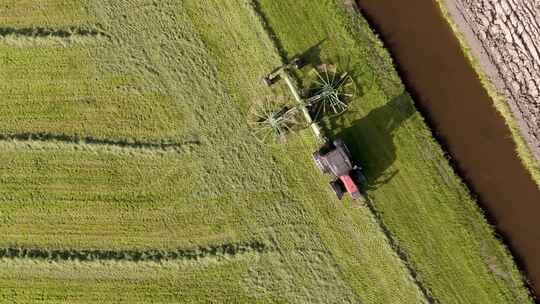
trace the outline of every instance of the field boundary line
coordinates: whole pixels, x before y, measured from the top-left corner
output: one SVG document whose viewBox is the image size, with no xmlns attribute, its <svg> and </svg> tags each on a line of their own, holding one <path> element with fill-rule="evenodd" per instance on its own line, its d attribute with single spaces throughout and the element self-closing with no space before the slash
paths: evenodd
<svg viewBox="0 0 540 304">
<path fill-rule="evenodd" d="M 391 247 L 397 255 L 402 261 L 412 278 L 414 282 L 418 287 L 426 299 L 430 303 L 438 303 L 432 296 L 432 294 L 428 288 L 424 286 L 424 285 L 420 279 L 416 270 L 413 266 L 405 251 L 401 248 L 391 232 L 384 222 L 372 199 L 367 196 L 365 204 L 370 211 L 373 215 L 375 220 L 380 228 L 387 239 Z"/>
<path fill-rule="evenodd" d="M 264 243 L 257 240 L 251 240 L 242 242 L 233 242 L 188 248 L 166 249 L 125 250 L 87 249 L 50 249 L 34 247 L 8 247 L 0 248 L 0 259 L 28 259 L 59 262 L 62 261 L 79 261 L 83 262 L 102 261 L 150 262 L 179 261 L 196 261 L 204 259 L 215 259 L 230 258 L 252 253 L 261 254 L 270 252 L 274 250 Z"/>
<path fill-rule="evenodd" d="M 264 12 L 258 0 L 250 0 L 249 3 L 253 10 L 255 15 L 259 17 L 259 21 L 262 27 L 268 36 L 270 41 L 271 41 L 276 53 L 278 54 L 282 61 L 282 64 L 287 63 L 288 59 L 288 54 L 276 34 L 274 30 L 270 25 L 268 18 Z"/>
<path fill-rule="evenodd" d="M 87 136 L 69 135 L 63 134 L 41 133 L 17 133 L 15 134 L 0 134 L 0 142 L 12 142 L 55 143 L 60 143 L 78 145 L 99 146 L 107 148 L 108 147 L 114 147 L 122 149 L 126 149 L 151 152 L 164 151 L 182 152 L 187 146 L 199 146 L 203 143 L 199 140 L 188 140 L 180 142 L 165 141 L 161 142 L 146 142 L 123 139 L 113 140 L 115 139 L 97 138 Z"/>
</svg>

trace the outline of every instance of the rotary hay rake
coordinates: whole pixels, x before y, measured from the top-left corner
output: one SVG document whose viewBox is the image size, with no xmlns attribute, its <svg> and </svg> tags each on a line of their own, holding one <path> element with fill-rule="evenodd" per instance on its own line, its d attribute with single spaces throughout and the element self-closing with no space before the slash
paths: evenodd
<svg viewBox="0 0 540 304">
<path fill-rule="evenodd" d="M 262 141 L 266 141 L 271 135 L 281 141 L 285 139 L 285 136 L 297 122 L 295 118 L 297 113 L 302 113 L 306 122 L 310 127 L 318 142 L 323 144 L 313 155 L 313 160 L 322 173 L 333 175 L 333 179 L 330 183 L 331 189 L 341 200 L 345 192 L 349 193 L 353 199 L 364 199 L 359 186 L 365 184 L 365 178 L 360 167 L 353 163 L 351 154 L 344 141 L 338 138 L 330 141 L 321 134 L 321 130 L 318 124 L 321 114 L 328 112 L 340 114 L 348 110 L 346 99 L 353 96 L 350 90 L 352 86 L 352 80 L 348 73 L 339 74 L 336 68 L 329 69 L 326 64 L 313 71 L 316 77 L 306 95 L 302 98 L 293 80 L 293 69 L 300 69 L 303 65 L 300 59 L 296 58 L 290 63 L 278 68 L 264 78 L 264 82 L 270 86 L 280 78 L 285 81 L 296 101 L 296 106 L 290 107 L 276 103 L 271 103 L 271 99 L 264 100 L 261 106 L 256 104 L 252 116 L 252 123 L 255 127 L 255 132 L 259 139 L 262 133 Z M 312 118 L 312 113 L 315 113 L 315 118 Z"/>
<path fill-rule="evenodd" d="M 340 74 L 339 75 L 337 67 L 325 65 L 323 65 L 313 70 L 315 78 L 309 92 L 310 97 L 306 98 L 306 102 L 310 107 L 314 114 L 315 120 L 319 120 L 322 114 L 330 112 L 336 115 L 344 113 L 348 108 L 346 100 L 353 97 L 354 86 L 351 77 L 347 72 Z"/>
<path fill-rule="evenodd" d="M 286 136 L 292 129 L 300 124 L 297 118 L 298 110 L 296 107 L 291 107 L 279 99 L 274 100 L 270 97 L 268 97 L 254 104 L 251 109 L 249 115 L 249 122 L 255 136 L 260 142 L 268 143 L 276 141 L 281 143 L 285 141 Z"/>
<path fill-rule="evenodd" d="M 291 106 L 284 103 L 278 98 L 274 101 L 270 98 L 253 104 L 250 116 L 250 124 L 254 131 L 255 137 L 264 142 L 271 142 L 269 138 L 278 139 L 273 141 L 283 142 L 287 133 L 300 124 L 297 118 L 298 113 L 302 113 L 305 121 L 312 130 L 318 141 L 325 143 L 326 139 L 322 136 L 318 122 L 325 113 L 332 113 L 338 115 L 346 111 L 348 107 L 346 101 L 353 96 L 353 81 L 348 73 L 339 74 L 336 66 L 322 65 L 312 71 L 315 76 L 306 94 L 302 96 L 296 86 L 291 75 L 292 69 L 300 69 L 303 65 L 300 59 L 296 58 L 289 63 L 278 68 L 263 79 L 265 83 L 270 86 L 280 78 L 285 80 L 296 102 L 296 106 Z"/>
</svg>

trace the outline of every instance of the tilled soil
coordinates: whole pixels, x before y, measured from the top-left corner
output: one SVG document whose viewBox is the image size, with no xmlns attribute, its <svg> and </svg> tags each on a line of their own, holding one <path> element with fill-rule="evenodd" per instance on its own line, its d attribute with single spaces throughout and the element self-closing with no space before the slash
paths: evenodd
<svg viewBox="0 0 540 304">
<path fill-rule="evenodd" d="M 451 15 L 468 42 L 471 48 L 490 78 L 502 94 L 506 96 L 515 115 L 519 122 L 523 134 L 536 157 L 540 162 L 540 0 L 445 0 Z"/>
</svg>

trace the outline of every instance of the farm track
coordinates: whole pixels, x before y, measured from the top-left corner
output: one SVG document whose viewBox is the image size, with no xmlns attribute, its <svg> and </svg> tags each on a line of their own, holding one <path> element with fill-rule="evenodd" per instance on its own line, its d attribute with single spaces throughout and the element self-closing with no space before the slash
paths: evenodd
<svg viewBox="0 0 540 304">
<path fill-rule="evenodd" d="M 54 249 L 34 248 L 14 247 L 0 248 L 0 258 L 9 259 L 33 259 L 51 261 L 67 261 L 71 260 L 82 261 L 119 261 L 140 262 L 151 261 L 155 262 L 170 261 L 194 261 L 203 259 L 225 257 L 235 257 L 249 253 L 255 253 L 259 254 L 274 251 L 264 243 L 256 240 L 252 241 L 234 242 L 189 248 L 180 248 L 172 250 L 160 250 L 156 249 L 140 250 L 116 250 L 94 249 Z"/>
<path fill-rule="evenodd" d="M 9 27 L 0 27 L 0 37 L 5 38 L 10 36 L 17 37 L 42 38 L 55 37 L 62 38 L 77 37 L 75 36 L 84 37 L 101 37 L 112 38 L 109 34 L 103 31 L 90 27 L 78 27 L 72 26 L 64 29 L 60 28 L 40 27 L 27 27 L 23 28 Z"/>
<path fill-rule="evenodd" d="M 367 198 L 366 205 L 370 211 L 373 215 L 377 223 L 381 230 L 388 240 L 392 248 L 403 262 L 408 271 L 412 278 L 415 283 L 429 303 L 436 303 L 436 300 L 431 296 L 432 294 L 428 287 L 423 284 L 418 275 L 418 273 L 408 257 L 406 252 L 400 247 L 396 239 L 392 233 L 389 228 L 385 223 L 380 213 L 371 199 Z"/>
<path fill-rule="evenodd" d="M 104 139 L 100 139 L 87 136 L 73 136 L 62 134 L 38 133 L 19 133 L 17 134 L 0 134 L 0 141 L 36 142 L 41 142 L 45 143 L 52 142 L 57 142 L 69 144 L 85 145 L 107 147 L 113 147 L 147 152 L 164 151 L 171 151 L 180 152 L 189 146 L 198 146 L 202 144 L 199 140 L 190 140 L 179 143 L 165 142 L 147 142 L 122 140 Z"/>
</svg>

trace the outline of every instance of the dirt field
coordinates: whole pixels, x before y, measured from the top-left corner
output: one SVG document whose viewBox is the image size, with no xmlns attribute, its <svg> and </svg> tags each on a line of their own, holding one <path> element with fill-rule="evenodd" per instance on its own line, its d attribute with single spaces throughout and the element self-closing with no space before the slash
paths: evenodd
<svg viewBox="0 0 540 304">
<path fill-rule="evenodd" d="M 540 160 L 540 16 L 540 6 L 538 1 L 518 1 L 508 0 L 486 1 L 462 0 L 444 0 L 450 13 L 480 63 L 501 94 L 506 97 L 527 142 L 539 162 Z"/>
</svg>

